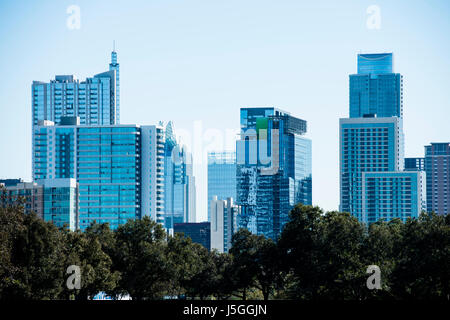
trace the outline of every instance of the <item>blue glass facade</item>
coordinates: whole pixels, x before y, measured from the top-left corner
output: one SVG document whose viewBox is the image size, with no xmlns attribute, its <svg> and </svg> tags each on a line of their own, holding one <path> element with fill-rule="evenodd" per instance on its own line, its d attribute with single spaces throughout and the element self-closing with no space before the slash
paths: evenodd
<svg viewBox="0 0 450 320">
<path fill-rule="evenodd" d="M 385 53 L 383 54 L 358 54 L 358 73 L 350 76 L 350 118 L 362 117 L 366 115 L 377 115 L 377 117 L 390 117 L 394 116 L 402 118 L 403 114 L 403 79 L 401 74 L 393 73 L 393 53 Z"/>
<path fill-rule="evenodd" d="M 165 202 L 165 227 L 168 229 L 173 229 L 175 223 L 186 223 L 195 221 L 195 181 L 193 176 L 192 161 L 191 153 L 187 152 L 185 147 L 180 146 L 176 140 L 173 130 L 173 126 L 170 121 L 165 128 L 164 166 L 164 186 L 165 192 L 164 196 Z"/>
<path fill-rule="evenodd" d="M 236 199 L 236 152 L 210 152 L 208 155 L 208 221 L 211 221 L 211 210 L 210 206 L 214 195 L 220 200 L 225 200 L 230 198 Z"/>
<path fill-rule="evenodd" d="M 393 54 L 389 53 L 381 54 L 358 54 L 358 74 L 350 75 L 350 101 L 349 110 L 350 118 L 340 120 L 340 210 L 350 213 L 365 223 L 372 223 L 380 219 L 388 220 L 399 218 L 404 221 L 408 218 L 416 218 L 425 207 L 423 159 L 411 158 L 405 161 L 404 154 L 403 113 L 403 98 L 402 75 L 393 72 Z"/>
<path fill-rule="evenodd" d="M 364 221 L 363 213 L 362 192 L 362 172 L 378 172 L 399 171 L 403 162 L 403 155 L 402 132 L 402 120 L 396 117 L 386 118 L 377 118 L 356 118 L 340 119 L 340 196 L 341 200 L 340 211 L 349 212 L 356 216 L 360 221 Z"/>
<path fill-rule="evenodd" d="M 62 117 L 79 116 L 81 125 L 106 125 L 118 123 L 119 116 L 118 115 L 116 91 L 119 85 L 116 86 L 116 70 L 112 69 L 111 71 L 107 71 L 81 82 L 72 75 L 59 75 L 48 83 L 37 81 L 33 81 L 32 88 L 32 120 L 33 125 L 37 125 L 40 120 L 49 120 L 59 124 Z"/>
<path fill-rule="evenodd" d="M 404 222 L 409 218 L 418 218 L 422 210 L 425 210 L 425 192 L 424 184 L 425 176 L 423 172 L 415 171 L 408 171 L 400 172 L 366 172 L 362 173 L 362 221 L 372 223 L 381 220 L 387 221 L 398 218 Z"/>
<path fill-rule="evenodd" d="M 140 187 L 141 183 L 140 164 L 140 128 L 136 126 L 118 126 L 36 126 L 34 134 L 35 138 L 34 143 L 36 151 L 33 172 L 33 179 L 75 178 L 79 184 L 79 226 L 82 231 L 94 220 L 100 223 L 108 222 L 113 230 L 130 219 L 140 218 Z"/>
<path fill-rule="evenodd" d="M 311 141 L 303 136 L 306 132 L 306 121 L 294 117 L 285 112 L 275 108 L 241 108 L 241 136 L 237 143 L 237 192 L 236 203 L 241 206 L 240 227 L 248 228 L 251 232 L 275 239 L 279 236 L 284 225 L 288 220 L 289 212 L 295 204 L 302 203 L 309 206 L 312 202 Z"/>
<path fill-rule="evenodd" d="M 53 223 L 58 227 L 67 227 L 73 231 L 79 229 L 79 206 L 79 190 L 77 182 L 73 179 L 51 179 L 47 180 L 37 180 L 37 183 L 43 185 L 43 217 L 44 221 L 48 221 Z"/>
</svg>

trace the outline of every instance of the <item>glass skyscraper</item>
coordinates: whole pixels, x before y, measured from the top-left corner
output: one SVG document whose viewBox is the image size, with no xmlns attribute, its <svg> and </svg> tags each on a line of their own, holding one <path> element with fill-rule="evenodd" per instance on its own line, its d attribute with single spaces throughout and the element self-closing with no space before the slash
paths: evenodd
<svg viewBox="0 0 450 320">
<path fill-rule="evenodd" d="M 401 162 L 403 152 L 401 139 L 402 135 L 402 120 L 396 117 L 384 118 L 371 117 L 373 118 L 352 118 L 340 119 L 340 180 L 341 204 L 340 211 L 350 212 L 363 222 L 362 193 L 362 172 L 378 172 L 399 171 L 404 162 Z"/>
<path fill-rule="evenodd" d="M 358 54 L 358 73 L 350 76 L 350 118 L 359 117 L 363 117 L 364 115 L 375 114 L 379 117 L 390 117 L 394 116 L 402 118 L 403 114 L 403 79 L 401 74 L 393 73 L 393 53 L 384 53 L 380 54 Z"/>
<path fill-rule="evenodd" d="M 226 152 L 208 152 L 208 221 L 211 221 L 211 210 L 210 206 L 214 195 L 220 200 L 225 200 L 229 198 L 236 199 L 236 153 L 234 152 L 224 151 Z"/>
<path fill-rule="evenodd" d="M 130 219 L 140 218 L 145 215 L 150 215 L 156 222 L 163 223 L 164 213 L 164 158 L 164 139 L 163 128 L 156 126 L 118 125 L 91 126 L 75 125 L 73 121 L 68 121 L 68 125 L 62 124 L 55 126 L 51 121 L 43 121 L 40 126 L 36 126 L 34 134 L 35 160 L 33 164 L 33 179 L 75 178 L 79 184 L 79 226 L 82 231 L 94 220 L 99 223 L 108 222 L 113 230 Z M 66 124 L 66 118 L 61 122 Z"/>
<path fill-rule="evenodd" d="M 340 211 L 349 212 L 363 222 L 371 223 L 381 219 L 389 220 L 397 217 L 404 221 L 410 217 L 418 217 L 425 204 L 423 192 L 423 186 L 424 174 L 418 170 L 403 171 L 406 163 L 408 167 L 420 165 L 414 159 L 414 165 L 408 160 L 405 164 L 404 155 L 403 110 L 403 98 L 402 75 L 393 72 L 393 53 L 384 53 L 380 54 L 358 54 L 358 74 L 350 75 L 350 103 L 349 110 L 350 118 L 340 119 Z"/>
<path fill-rule="evenodd" d="M 79 116 L 81 125 L 107 125 L 119 123 L 119 65 L 117 62 L 117 53 L 112 51 L 110 70 L 96 75 L 83 81 L 78 80 L 72 75 L 58 75 L 48 83 L 39 81 L 33 81 L 32 86 L 32 125 L 37 125 L 40 120 L 49 120 L 59 124 L 61 117 Z"/>
<path fill-rule="evenodd" d="M 240 227 L 246 228 L 256 234 L 260 234 L 273 239 L 277 239 L 281 232 L 284 225 L 288 220 L 288 214 L 295 204 L 301 203 L 309 206 L 312 202 L 311 140 L 303 137 L 307 130 L 306 121 L 296 118 L 281 110 L 271 107 L 264 107 L 260 108 L 241 108 L 240 116 L 241 126 L 240 140 L 237 141 L 237 192 L 236 203 L 241 206 Z"/>
<path fill-rule="evenodd" d="M 168 229 L 173 229 L 175 223 L 187 223 L 195 221 L 195 214 L 196 204 L 195 199 L 196 195 L 195 188 L 195 179 L 193 175 L 192 156 L 184 146 L 180 146 L 175 137 L 172 121 L 165 126 L 164 168 L 165 210 L 165 227 Z"/>
<path fill-rule="evenodd" d="M 449 208 L 450 200 L 450 143 L 432 143 L 425 147 L 425 161 L 427 201 L 427 212 L 434 212 L 441 215 L 446 215 L 450 213 L 450 206 Z"/>
</svg>

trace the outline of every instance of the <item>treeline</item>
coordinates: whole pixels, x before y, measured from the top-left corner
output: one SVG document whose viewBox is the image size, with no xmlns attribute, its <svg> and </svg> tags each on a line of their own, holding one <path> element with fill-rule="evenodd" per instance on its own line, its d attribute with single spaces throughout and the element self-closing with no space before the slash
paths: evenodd
<svg viewBox="0 0 450 320">
<path fill-rule="evenodd" d="M 290 213 L 290 219 L 278 242 L 241 230 L 234 235 L 232 248 L 228 254 L 212 252 L 180 235 L 168 236 L 161 226 L 148 218 L 130 221 L 113 232 L 107 224 L 93 224 L 84 233 L 58 229 L 53 224 L 44 222 L 34 214 L 24 214 L 20 206 L 0 208 L 0 299 L 92 299 L 99 291 L 116 298 L 128 295 L 134 300 L 178 298 L 185 299 L 301 299 L 315 300 L 420 299 L 450 300 L 450 217 L 424 214 L 418 219 L 408 220 L 405 224 L 397 220 L 376 223 L 367 227 L 348 214 L 337 212 L 323 212 L 319 207 L 297 205 Z M 377 265 L 381 270 L 381 289 L 369 290 L 366 283 L 369 276 L 366 272 L 369 265 Z M 81 288 L 70 290 L 65 283 L 70 275 L 65 272 L 70 265 L 79 266 L 81 271 Z"/>
</svg>

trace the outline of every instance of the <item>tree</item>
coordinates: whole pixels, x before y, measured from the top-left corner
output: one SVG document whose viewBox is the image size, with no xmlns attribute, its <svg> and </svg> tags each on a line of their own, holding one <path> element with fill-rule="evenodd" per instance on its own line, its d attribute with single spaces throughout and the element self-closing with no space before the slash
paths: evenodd
<svg viewBox="0 0 450 320">
<path fill-rule="evenodd" d="M 2 296 L 11 299 L 55 299 L 59 296 L 63 289 L 64 279 L 64 240 L 62 235 L 52 223 L 45 222 L 34 213 L 26 214 L 22 212 L 22 216 L 19 220 L 22 226 L 18 226 L 13 233 L 9 245 L 10 250 L 9 259 L 11 271 L 7 280 L 7 288 L 3 289 Z M 17 217 L 19 214 L 13 216 Z"/>
<path fill-rule="evenodd" d="M 92 232 L 92 229 L 88 229 L 86 233 L 76 232 L 64 231 L 65 239 L 65 267 L 72 265 L 80 266 L 81 276 L 81 288 L 73 291 L 65 287 L 64 294 L 67 297 L 73 293 L 76 299 L 83 300 L 91 299 L 100 292 L 113 292 L 118 283 L 120 277 L 120 273 L 111 271 L 112 262 L 110 257 L 102 250 L 102 246 L 98 238 L 98 235 Z"/>
<path fill-rule="evenodd" d="M 309 206 L 297 205 L 290 213 L 291 220 L 286 224 L 279 242 L 281 253 L 284 257 L 282 268 L 290 277 L 290 291 L 286 293 L 289 298 L 302 299 L 358 299 L 365 286 L 365 267 L 360 257 L 365 231 L 364 227 L 358 220 L 347 213 L 331 212 L 324 214 L 320 208 Z"/>
<path fill-rule="evenodd" d="M 125 224 L 119 227 L 116 232 L 116 242 L 115 251 L 113 256 L 114 266 L 121 274 L 121 278 L 118 287 L 113 291 L 116 296 L 127 293 L 131 296 L 133 300 L 153 299 L 159 299 L 163 298 L 167 291 L 170 280 L 170 275 L 169 262 L 166 256 L 167 250 L 166 236 L 162 226 L 153 221 L 149 217 L 145 217 L 139 220 L 130 220 Z"/>
<path fill-rule="evenodd" d="M 450 216 L 439 216 L 433 213 L 428 215 L 424 213 L 417 219 L 409 219 L 402 229 L 400 248 L 397 259 L 397 264 L 393 274 L 392 286 L 393 291 L 397 298 L 402 299 L 427 299 L 450 300 Z"/>
<path fill-rule="evenodd" d="M 391 291 L 392 281 L 392 273 L 396 266 L 397 259 L 401 245 L 401 239 L 404 225 L 400 219 L 395 219 L 388 222 L 384 221 L 380 221 L 373 223 L 368 226 L 368 232 L 364 240 L 361 256 L 365 266 L 374 265 L 380 266 L 381 276 L 381 290 L 364 290 L 362 293 L 362 299 L 393 299 L 394 297 Z"/>
<path fill-rule="evenodd" d="M 198 258 L 196 269 L 196 271 L 190 278 L 185 280 L 184 283 L 186 294 L 192 297 L 198 296 L 201 301 L 217 292 L 219 284 L 219 277 L 218 270 L 221 266 L 216 265 L 216 259 L 217 251 L 210 252 L 202 246 L 194 243 L 193 250 Z"/>
<path fill-rule="evenodd" d="M 297 299 L 310 299 L 316 295 L 317 285 L 320 280 L 316 269 L 320 257 L 319 246 L 321 217 L 324 212 L 318 207 L 296 205 L 289 214 L 290 220 L 285 226 L 281 235 L 278 245 L 281 257 L 281 269 L 285 274 L 289 275 L 289 290 L 284 293 L 288 298 Z"/>
<path fill-rule="evenodd" d="M 18 204 L 13 206 L 0 206 L 0 299 L 12 298 L 11 293 L 15 291 L 17 286 L 21 288 L 22 284 L 17 280 L 21 270 L 13 263 L 12 259 L 13 249 L 18 236 L 24 232 L 25 228 L 23 224 L 24 215 L 22 206 Z M 0 188 L 0 203 L 6 203 L 6 197 L 4 193 L 5 191 L 1 185 Z"/>
<path fill-rule="evenodd" d="M 318 260 L 313 265 L 319 281 L 319 285 L 315 293 L 314 298 L 332 300 L 336 299 L 341 300 L 357 300 L 361 299 L 362 292 L 367 290 L 366 283 L 367 278 L 366 271 L 367 266 L 363 262 L 361 258 L 361 252 L 365 234 L 365 226 L 348 213 L 334 212 L 328 212 L 322 217 L 319 232 L 317 254 Z"/>
<path fill-rule="evenodd" d="M 202 260 L 199 255 L 200 245 L 192 242 L 191 238 L 185 237 L 181 234 L 177 233 L 173 237 L 169 237 L 167 245 L 167 251 L 166 256 L 168 260 L 168 272 L 170 272 L 169 291 L 170 295 L 176 295 L 179 297 L 186 293 L 186 288 L 191 279 L 194 275 L 202 270 Z"/>
<path fill-rule="evenodd" d="M 266 238 L 260 235 L 256 240 L 256 249 L 255 262 L 257 266 L 256 277 L 256 285 L 262 293 L 264 300 L 268 300 L 270 295 L 274 293 L 275 287 L 280 287 L 282 282 L 281 268 L 280 259 L 281 257 L 277 246 L 272 239 Z"/>
<path fill-rule="evenodd" d="M 241 292 L 240 296 L 243 300 L 247 300 L 247 292 L 255 283 L 258 267 L 256 263 L 257 246 L 258 236 L 251 234 L 247 229 L 240 229 L 232 236 L 232 246 L 229 252 L 233 257 L 233 261 L 230 269 L 235 289 Z"/>
</svg>

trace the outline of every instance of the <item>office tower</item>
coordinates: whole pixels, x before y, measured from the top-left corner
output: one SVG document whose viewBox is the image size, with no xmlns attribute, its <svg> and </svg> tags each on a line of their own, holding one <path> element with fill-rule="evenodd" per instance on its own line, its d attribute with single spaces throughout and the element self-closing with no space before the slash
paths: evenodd
<svg viewBox="0 0 450 320">
<path fill-rule="evenodd" d="M 440 215 L 445 215 L 449 214 L 450 192 L 450 143 L 432 143 L 425 147 L 425 167 L 426 175 L 427 211 L 429 212 L 434 212 Z"/>
<path fill-rule="evenodd" d="M 405 163 L 404 167 L 405 171 L 425 171 L 425 158 L 420 158 L 414 157 L 416 158 L 405 158 Z"/>
<path fill-rule="evenodd" d="M 366 223 L 372 223 L 382 219 L 386 221 L 397 218 L 401 219 L 404 223 L 409 218 L 418 218 L 421 212 L 426 209 L 425 198 L 425 173 L 422 171 L 395 171 L 391 172 L 362 172 L 362 216 L 361 220 Z"/>
<path fill-rule="evenodd" d="M 389 172 L 402 170 L 403 162 L 402 120 L 396 117 L 383 118 L 369 117 L 364 118 L 350 118 L 340 119 L 340 196 L 341 200 L 340 211 L 349 212 L 363 222 L 362 191 L 362 172 Z"/>
<path fill-rule="evenodd" d="M 208 221 L 211 221 L 211 215 L 210 206 L 213 196 L 217 196 L 218 200 L 224 200 L 228 198 L 236 199 L 236 153 L 234 152 L 224 151 L 226 152 L 209 152 L 208 155 L 208 206 Z"/>
<path fill-rule="evenodd" d="M 248 229 L 253 233 L 275 239 L 279 236 L 284 225 L 288 220 L 289 211 L 298 203 L 310 205 L 312 201 L 311 146 L 311 141 L 303 136 L 306 132 L 306 121 L 296 118 L 285 112 L 273 107 L 263 107 L 259 108 L 241 108 L 240 116 L 241 128 L 240 138 L 237 142 L 237 194 L 236 203 L 243 208 L 240 220 L 240 227 Z"/>
<path fill-rule="evenodd" d="M 83 81 L 78 80 L 72 75 L 57 75 L 54 80 L 49 82 L 33 81 L 32 86 L 32 126 L 38 125 L 38 122 L 42 120 L 49 120 L 59 124 L 61 117 L 69 116 L 76 116 L 80 117 L 80 123 L 84 125 L 107 125 L 119 123 L 119 98 L 118 94 L 119 86 L 119 65 L 117 62 L 117 53 L 112 51 L 112 60 L 110 66 L 110 70 L 96 75 Z"/>
<path fill-rule="evenodd" d="M 398 73 L 393 73 L 393 53 L 383 53 L 381 54 L 358 54 L 358 73 L 350 75 L 350 118 L 355 118 L 362 117 L 367 114 L 375 114 L 379 117 L 389 117 L 396 116 L 402 119 L 403 115 L 403 82 L 402 75 Z"/>
<path fill-rule="evenodd" d="M 164 186 L 165 192 L 164 196 L 165 202 L 165 227 L 172 230 L 174 223 L 186 223 L 195 221 L 195 209 L 196 211 L 195 200 L 196 195 L 195 188 L 195 179 L 193 175 L 192 160 L 192 155 L 187 151 L 186 147 L 179 144 L 175 136 L 172 122 L 169 122 L 165 128 L 164 168 Z"/>
<path fill-rule="evenodd" d="M 11 204 L 17 201 L 20 196 L 24 200 L 24 207 L 25 213 L 35 212 L 42 219 L 53 223 L 58 227 L 66 227 L 73 231 L 78 230 L 78 211 L 79 191 L 77 182 L 73 179 L 46 179 L 44 180 L 37 180 L 31 183 L 21 182 L 13 186 L 6 187 L 5 196 L 0 198 L 0 202 L 4 205 Z"/>
<path fill-rule="evenodd" d="M 210 222 L 201 222 L 199 223 L 174 223 L 173 225 L 174 233 L 180 233 L 187 237 L 191 238 L 194 243 L 200 244 L 210 251 L 211 245 L 210 226 Z"/>
<path fill-rule="evenodd" d="M 340 210 L 350 213 L 365 223 L 372 223 L 380 219 L 390 220 L 398 217 L 404 221 L 408 218 L 416 218 L 425 207 L 424 184 L 425 175 L 420 169 L 423 164 L 418 158 L 404 160 L 403 107 L 402 75 L 393 72 L 393 53 L 384 54 L 358 54 L 358 73 L 350 76 L 350 103 L 349 110 L 350 118 L 340 119 Z M 403 171 L 406 165 L 407 171 Z"/>
<path fill-rule="evenodd" d="M 64 119 L 61 124 L 56 126 L 50 121 L 42 121 L 34 129 L 34 147 L 36 151 L 33 166 L 33 179 L 75 178 L 79 184 L 80 195 L 79 208 L 80 229 L 84 230 L 93 221 L 100 223 L 108 222 L 113 230 L 130 219 L 140 218 L 147 215 L 159 223 L 164 223 L 164 129 L 158 126 L 118 125 L 105 125 L 101 126 L 91 125 L 76 125 L 78 121 L 72 118 Z"/>
<path fill-rule="evenodd" d="M 238 230 L 241 211 L 240 207 L 234 204 L 232 197 L 225 200 L 218 199 L 217 196 L 213 196 L 210 206 L 211 210 L 211 249 L 216 249 L 220 252 L 227 252 L 231 247 L 233 234 Z"/>
</svg>

